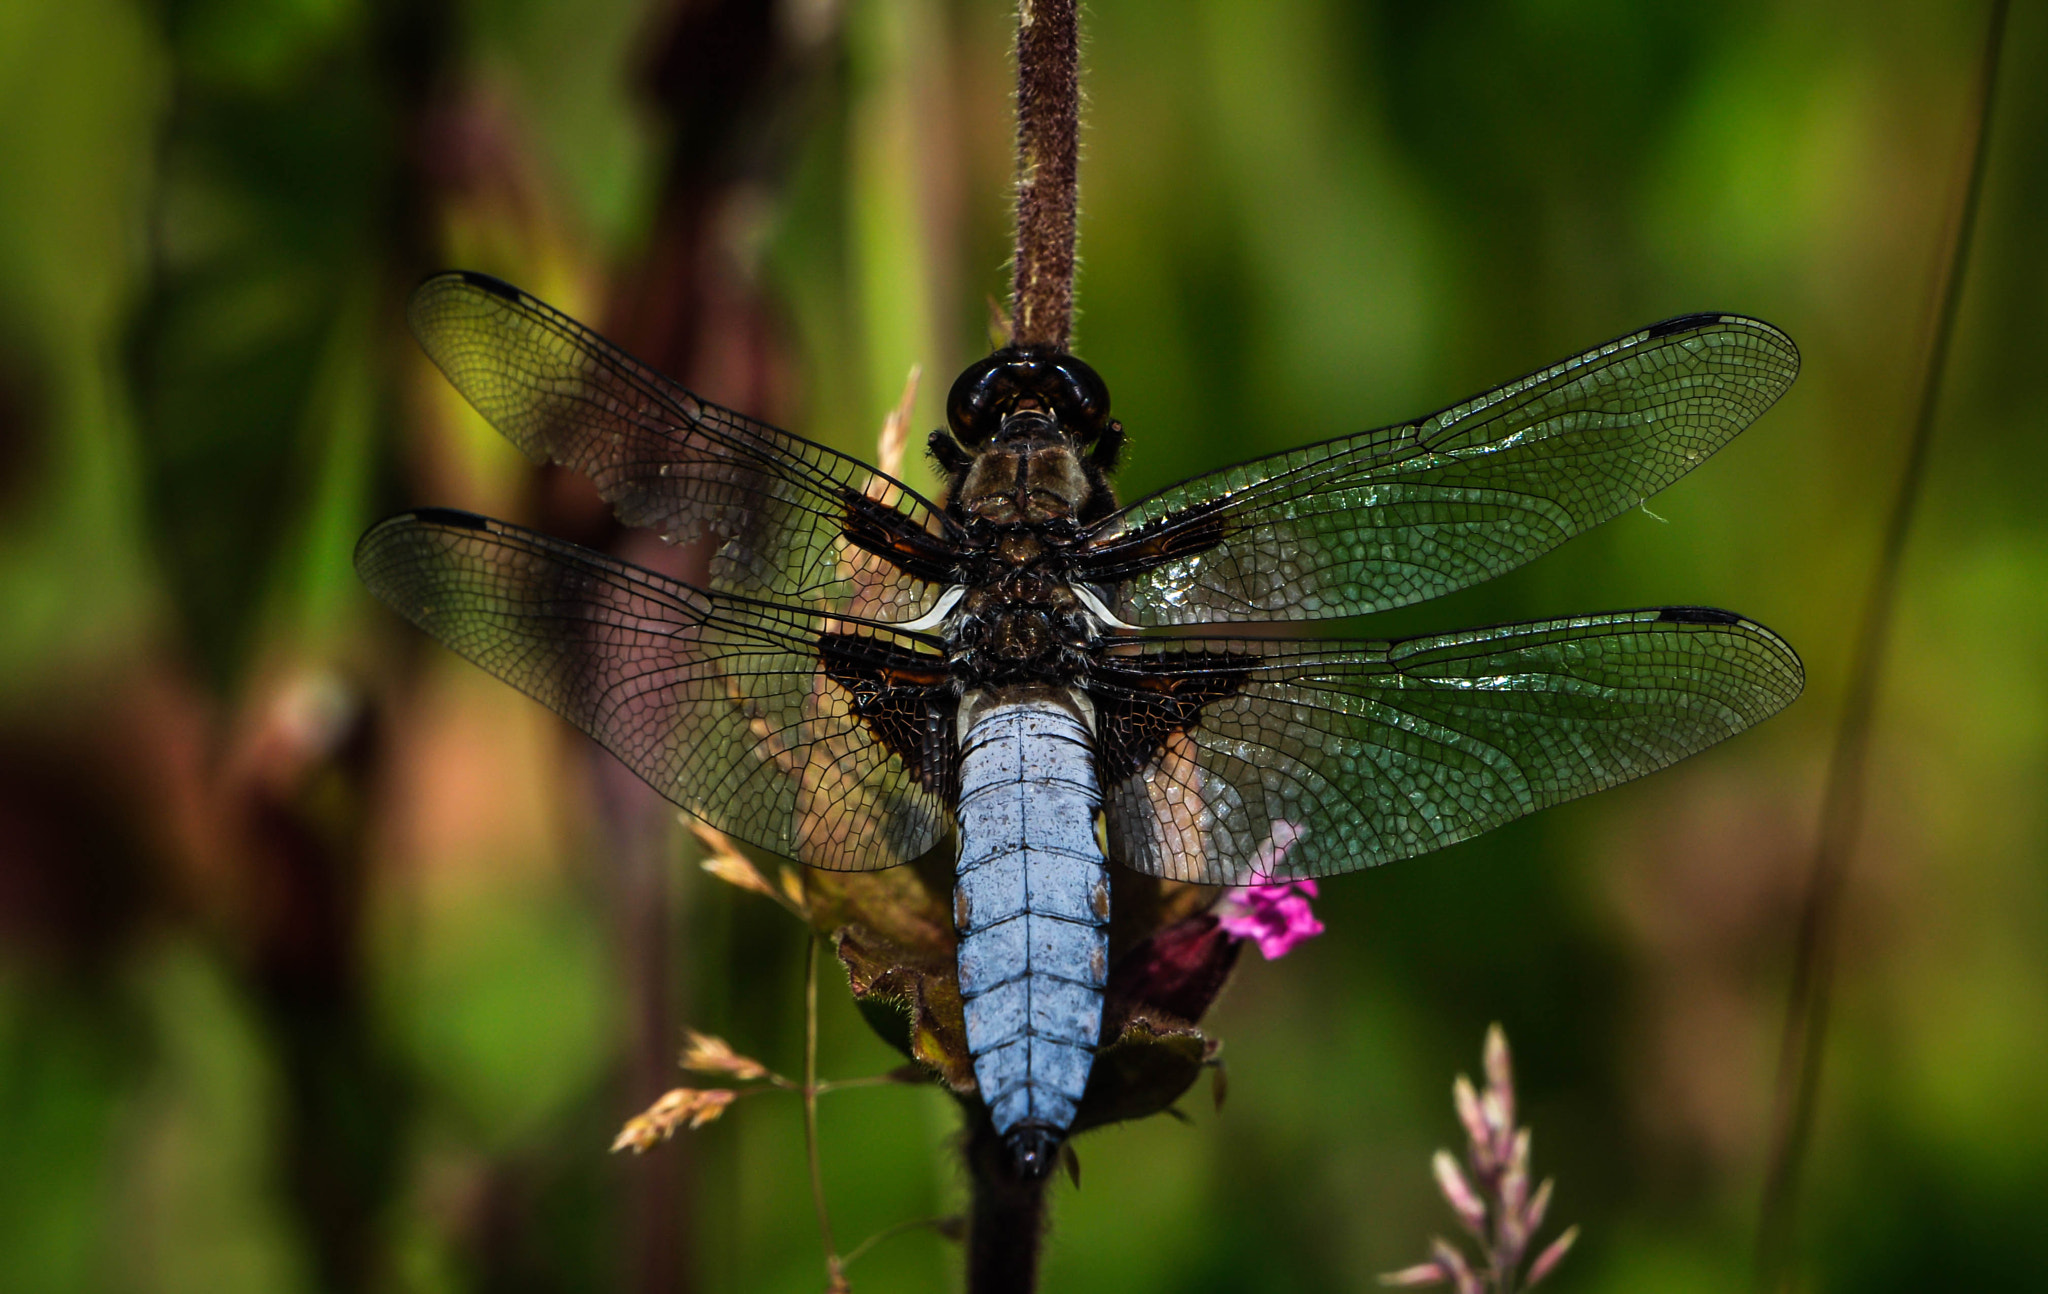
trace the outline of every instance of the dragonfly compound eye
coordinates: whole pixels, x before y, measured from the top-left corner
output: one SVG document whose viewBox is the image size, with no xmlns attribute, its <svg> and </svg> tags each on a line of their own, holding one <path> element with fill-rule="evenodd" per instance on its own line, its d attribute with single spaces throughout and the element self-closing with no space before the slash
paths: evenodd
<svg viewBox="0 0 2048 1294">
<path fill-rule="evenodd" d="M 1042 349 L 1004 348 L 968 366 L 955 381 L 947 401 L 948 422 L 955 437 L 969 449 L 979 448 L 997 433 L 1006 417 L 1022 410 L 1037 409 L 1049 415 L 1080 443 L 1091 443 L 1101 435 L 1108 421 L 1110 396 L 1100 376 L 1088 364 L 1064 352 Z"/>
</svg>

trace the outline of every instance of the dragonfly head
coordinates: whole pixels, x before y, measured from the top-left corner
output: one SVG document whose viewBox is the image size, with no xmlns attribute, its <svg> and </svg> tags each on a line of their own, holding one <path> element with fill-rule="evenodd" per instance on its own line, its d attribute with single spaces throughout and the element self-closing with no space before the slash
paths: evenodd
<svg viewBox="0 0 2048 1294">
<path fill-rule="evenodd" d="M 1089 523 L 1114 511 L 1115 501 L 1107 479 L 1124 441 L 1121 425 L 1110 416 L 1107 386 L 1091 367 L 1072 355 L 1053 349 L 1008 347 L 970 365 L 953 384 L 946 404 L 951 433 L 934 431 L 929 450 L 948 480 L 948 510 L 1004 524 L 1036 524 L 1054 520 Z"/>
<path fill-rule="evenodd" d="M 947 418 L 954 437 L 969 450 L 978 450 L 991 441 L 1059 435 L 1100 460 L 1107 445 L 1110 463 L 1097 462 L 1105 470 L 1113 464 L 1115 449 L 1121 442 L 1121 426 L 1109 416 L 1110 399 L 1106 384 L 1090 366 L 1073 355 L 1053 349 L 1006 347 L 968 366 L 955 381 L 947 401 Z"/>
</svg>

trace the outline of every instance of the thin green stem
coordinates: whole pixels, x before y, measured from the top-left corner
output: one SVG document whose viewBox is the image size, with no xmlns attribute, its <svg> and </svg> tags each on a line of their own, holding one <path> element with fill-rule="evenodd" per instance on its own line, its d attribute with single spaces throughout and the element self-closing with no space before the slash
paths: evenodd
<svg viewBox="0 0 2048 1294">
<path fill-rule="evenodd" d="M 846 1254 L 840 1261 L 841 1269 L 848 1268 L 874 1246 L 882 1241 L 912 1230 L 929 1229 L 945 1234 L 949 1229 L 959 1225 L 960 1219 L 954 1216 L 942 1216 L 906 1220 L 886 1227 L 867 1237 Z"/>
<path fill-rule="evenodd" d="M 811 1190 L 828 1267 L 836 1274 L 840 1263 L 829 1219 L 823 1184 L 817 1121 L 817 984 L 818 938 L 814 935 L 807 938 L 805 1008 L 806 1018 L 803 1095 L 805 1138 Z"/>
<path fill-rule="evenodd" d="M 809 1090 L 820 1096 L 842 1090 L 900 1084 L 902 1080 L 891 1074 L 881 1074 L 838 1080 L 821 1080 L 808 1085 Z M 748 1095 L 771 1091 L 780 1091 L 800 1094 L 806 1091 L 807 1085 L 769 1071 L 759 1080 L 766 1086 L 738 1089 L 738 1095 Z"/>
<path fill-rule="evenodd" d="M 892 1075 L 885 1074 L 838 1080 L 826 1080 L 815 1084 L 815 1091 L 819 1095 L 842 1090 L 879 1086 L 896 1085 L 902 1081 Z"/>
<path fill-rule="evenodd" d="M 1811 1140 L 1830 1012 L 1841 898 L 1861 827 L 1872 716 L 1887 654 L 1905 546 L 1918 504 L 1975 229 L 1986 166 L 1993 105 L 2009 2 L 1992 0 L 1976 84 L 1972 158 L 1952 230 L 1920 394 L 1899 486 L 1891 507 L 1853 653 L 1843 709 L 1824 794 L 1820 830 L 1800 912 L 1794 967 L 1779 1060 L 1771 1140 L 1758 1230 L 1756 1288 L 1763 1292 L 1788 1284 L 1799 1186 Z"/>
</svg>

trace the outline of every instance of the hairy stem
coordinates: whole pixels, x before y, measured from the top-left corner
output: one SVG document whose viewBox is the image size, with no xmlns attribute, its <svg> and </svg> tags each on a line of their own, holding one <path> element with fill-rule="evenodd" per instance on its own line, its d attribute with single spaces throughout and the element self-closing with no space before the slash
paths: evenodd
<svg viewBox="0 0 2048 1294">
<path fill-rule="evenodd" d="M 967 1238 L 967 1294 L 1030 1294 L 1037 1289 L 1038 1264 L 1045 1227 L 1045 1193 L 1050 1177 L 1026 1178 L 1015 1173 L 1012 1155 L 985 1115 L 980 1115 L 965 1149 L 972 1193 Z"/>
<path fill-rule="evenodd" d="M 1018 183 L 1012 310 L 1015 346 L 1066 349 L 1070 339 L 1075 263 L 1078 133 L 1078 41 L 1076 0 L 1020 0 L 1017 45 L 1017 97 Z"/>
<path fill-rule="evenodd" d="M 1920 493 L 1976 222 L 1987 156 L 1994 94 L 2009 0 L 1993 0 L 1976 84 L 1973 155 L 1953 229 L 1903 474 L 1889 514 L 1853 654 L 1843 712 L 1829 768 L 1818 839 L 1800 911 L 1794 967 L 1779 1060 L 1770 1149 L 1758 1233 L 1756 1287 L 1761 1291 L 1779 1288 L 1791 1279 L 1790 1253 L 1799 1185 L 1811 1137 L 1829 1017 L 1842 892 L 1861 826 L 1872 715 L 1887 653 L 1903 554 Z"/>
</svg>

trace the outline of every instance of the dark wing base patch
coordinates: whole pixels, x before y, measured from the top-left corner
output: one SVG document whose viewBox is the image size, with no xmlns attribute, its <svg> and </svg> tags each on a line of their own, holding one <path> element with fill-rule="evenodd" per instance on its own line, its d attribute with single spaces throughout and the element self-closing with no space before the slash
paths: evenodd
<svg viewBox="0 0 2048 1294">
<path fill-rule="evenodd" d="M 1168 517 L 1155 518 L 1136 529 L 1085 548 L 1078 557 L 1077 570 L 1080 578 L 1092 584 L 1120 584 L 1151 572 L 1171 562 L 1204 553 L 1221 546 L 1229 535 L 1229 514 L 1222 500 L 1194 504 Z"/>
<path fill-rule="evenodd" d="M 1098 661 L 1091 671 L 1088 692 L 1097 709 L 1099 773 L 1105 786 L 1125 781 L 1156 761 L 1169 740 L 1198 726 L 1205 707 L 1238 693 L 1262 659 L 1247 652 L 1193 650 L 1108 658 Z"/>
<path fill-rule="evenodd" d="M 821 674 L 848 692 L 852 713 L 860 719 L 874 740 L 897 757 L 917 785 L 950 805 L 956 797 L 956 702 L 950 673 L 937 659 L 890 647 L 867 635 L 827 632 L 817 640 Z"/>
</svg>

